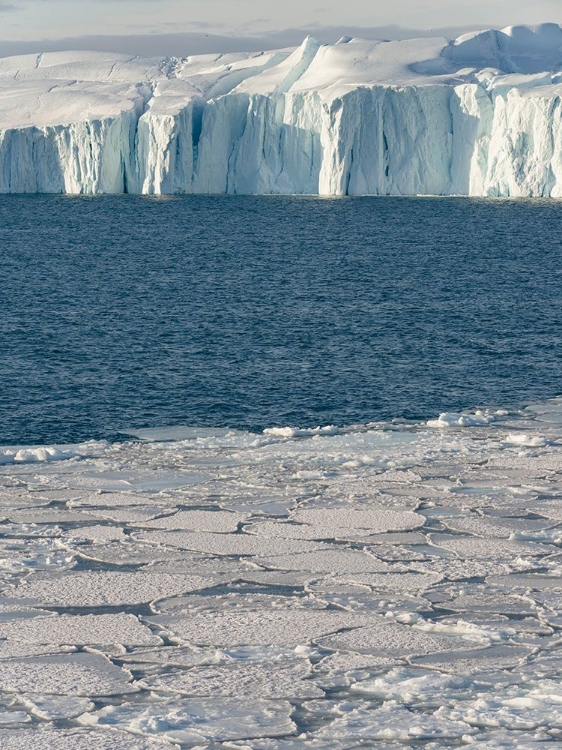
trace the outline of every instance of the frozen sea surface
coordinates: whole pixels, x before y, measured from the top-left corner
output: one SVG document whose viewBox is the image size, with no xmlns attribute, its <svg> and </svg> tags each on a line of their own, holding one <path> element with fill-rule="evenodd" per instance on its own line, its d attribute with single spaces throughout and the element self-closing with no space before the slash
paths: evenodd
<svg viewBox="0 0 562 750">
<path fill-rule="evenodd" d="M 562 747 L 562 400 L 556 399 L 522 408 L 443 413 L 415 423 L 378 422 L 337 429 L 161 429 L 120 441 L 92 441 L 63 446 L 30 447 L 18 459 L 10 446 L 1 448 L 0 487 L 0 746 L 16 750 L 38 747 L 148 750 L 169 747 L 215 750 L 309 750 L 482 748 L 496 750 Z"/>
</svg>

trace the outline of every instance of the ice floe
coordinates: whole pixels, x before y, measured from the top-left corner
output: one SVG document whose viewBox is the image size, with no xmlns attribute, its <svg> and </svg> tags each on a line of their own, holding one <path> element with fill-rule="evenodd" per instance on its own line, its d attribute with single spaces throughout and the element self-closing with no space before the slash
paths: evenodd
<svg viewBox="0 0 562 750">
<path fill-rule="evenodd" d="M 138 540 L 157 545 L 161 545 L 210 554 L 230 556 L 253 556 L 270 554 L 277 555 L 293 554 L 315 549 L 322 549 L 322 546 L 312 541 L 302 541 L 279 538 L 280 539 L 259 538 L 253 535 L 233 534 L 195 533 L 179 531 L 156 531 L 152 532 L 140 532 L 133 535 Z"/>
<path fill-rule="evenodd" d="M 243 591 L 231 591 L 226 594 L 216 593 L 212 596 L 206 595 L 191 595 L 183 597 L 175 597 L 171 599 L 159 601 L 152 607 L 160 613 L 173 614 L 193 614 L 206 611 L 231 611 L 237 609 L 253 610 L 262 608 L 281 609 L 324 608 L 314 597 L 306 596 L 284 596 L 273 593 L 257 593 L 253 591 L 247 593 Z"/>
<path fill-rule="evenodd" d="M 154 736 L 190 747 L 203 746 L 213 742 L 248 738 L 286 736 L 294 733 L 296 728 L 291 718 L 293 708 L 290 703 L 283 701 L 266 701 L 258 699 L 218 698 L 193 698 L 187 701 L 163 701 L 149 703 L 126 703 L 116 706 L 108 706 L 90 714 L 83 715 L 79 720 L 81 724 L 88 726 L 105 726 L 128 730 L 136 734 Z"/>
<path fill-rule="evenodd" d="M 368 586 L 374 589 L 381 589 L 390 591 L 396 593 L 413 593 L 422 592 L 442 580 L 443 576 L 437 573 L 433 574 L 405 573 L 407 572 L 395 573 L 387 572 L 389 573 L 359 573 L 348 576 L 344 575 L 339 575 L 336 579 L 332 579 L 331 585 L 334 585 L 337 580 L 349 583 Z M 330 579 L 326 580 L 327 589 L 329 590 L 330 584 Z"/>
<path fill-rule="evenodd" d="M 171 746 L 146 738 L 133 736 L 125 732 L 93 731 L 88 731 L 73 729 L 47 729 L 19 730 L 0 730 L 0 746 L 5 750 L 44 750 L 48 748 L 52 750 L 163 750 Z"/>
<path fill-rule="evenodd" d="M 483 649 L 477 649 L 463 650 L 426 655 L 412 658 L 411 662 L 415 665 L 456 675 L 471 674 L 482 672 L 496 673 L 498 680 L 501 679 L 501 670 L 512 669 L 525 661 L 532 653 L 532 649 L 515 646 L 498 645 Z"/>
<path fill-rule="evenodd" d="M 119 541 L 82 543 L 78 540 L 63 541 L 64 547 L 76 557 L 109 565 L 128 566 L 134 566 L 176 561 L 185 561 L 185 557 L 178 554 L 177 550 L 167 547 L 160 547 L 156 548 L 152 545 L 132 542 L 129 537 L 123 542 Z M 176 569 L 172 568 L 163 572 L 176 573 Z"/>
<path fill-rule="evenodd" d="M 333 611 L 301 610 L 284 610 L 256 609 L 251 611 L 215 612 L 202 613 L 192 616 L 165 616 L 148 618 L 150 622 L 171 633 L 173 640 L 201 645 L 224 647 L 265 644 L 276 645 L 293 645 L 306 644 L 311 640 L 347 628 L 363 627 L 369 623 L 369 617 Z"/>
<path fill-rule="evenodd" d="M 137 689 L 131 685 L 132 675 L 125 670 L 117 667 L 101 655 L 81 653 L 67 655 L 32 657 L 21 660 L 10 659 L 2 661 L 0 673 L 0 691 L 11 693 L 32 693 L 76 696 L 109 696 L 133 692 Z"/>
<path fill-rule="evenodd" d="M 406 531 L 418 528 L 424 525 L 426 519 L 421 514 L 405 511 L 399 511 L 383 508 L 365 508 L 345 507 L 343 508 L 320 508 L 297 510 L 292 515 L 293 519 L 298 522 L 314 526 L 333 527 L 339 530 L 344 529 L 361 529 L 363 533 L 368 532 L 373 533 Z"/>
<path fill-rule="evenodd" d="M 124 645 L 154 645 L 162 642 L 133 615 L 120 613 L 116 614 L 86 615 L 82 616 L 64 615 L 53 617 L 40 617 L 14 622 L 0 623 L 0 638 L 27 645 L 57 645 L 80 646 L 95 645 L 99 646 Z"/>
<path fill-rule="evenodd" d="M 353 707 L 341 706 L 341 714 L 316 735 L 327 743 L 333 739 L 350 741 L 353 737 L 365 741 L 381 741 L 418 742 L 431 739 L 458 740 L 471 733 L 471 728 L 462 720 L 437 717 L 435 715 L 413 712 L 403 707 L 389 703 L 380 708 L 373 708 L 370 703 Z"/>
<path fill-rule="evenodd" d="M 438 636 L 386 619 L 373 616 L 370 624 L 366 627 L 318 639 L 317 644 L 323 648 L 338 651 L 348 651 L 392 658 L 403 658 L 409 656 L 432 653 L 454 649 L 460 643 L 457 639 L 445 636 Z"/>
<path fill-rule="evenodd" d="M 19 700 L 24 707 L 32 716 L 45 721 L 66 721 L 77 718 L 83 714 L 95 709 L 95 703 L 88 698 L 81 697 L 74 695 L 39 695 L 35 693 L 27 693 L 24 695 L 19 696 Z"/>
<path fill-rule="evenodd" d="M 294 430 L 257 435 L 235 430 L 187 431 L 111 444 L 100 443 L 69 447 L 73 460 L 4 463 L 0 473 L 0 748 L 145 749 L 175 745 L 212 750 L 353 750 L 361 748 L 446 750 L 472 746 L 500 750 L 562 744 L 560 629 L 562 625 L 562 425 L 560 401 L 517 412 L 451 413 L 437 428 L 423 423 L 399 423 L 320 430 Z"/>
<path fill-rule="evenodd" d="M 56 539 L 47 539 L 27 536 L 17 537 L 4 536 L 0 541 L 0 569 L 12 573 L 23 573 L 35 571 L 60 571 L 73 568 L 76 564 L 75 556 L 71 550 L 61 549 L 57 544 Z"/>
<path fill-rule="evenodd" d="M 203 589 L 213 585 L 213 579 L 193 576 L 138 571 L 133 573 L 108 571 L 70 573 L 58 576 L 46 577 L 35 576 L 29 581 L 25 580 L 11 594 L 11 598 L 37 602 L 40 605 L 55 606 L 60 608 L 114 606 L 147 603 L 153 600 Z"/>
<path fill-rule="evenodd" d="M 139 683 L 141 687 L 158 692 L 181 694 L 189 696 L 210 697 L 257 698 L 277 700 L 282 699 L 300 700 L 321 697 L 325 694 L 309 680 L 310 668 L 305 664 L 293 664 L 273 663 L 268 665 L 236 663 L 217 666 L 196 667 L 186 671 L 172 673 L 145 679 Z"/>
<path fill-rule="evenodd" d="M 182 530 L 188 530 L 200 532 L 227 533 L 236 531 L 238 527 L 247 517 L 247 515 L 237 513 L 217 511 L 205 511 L 192 510 L 188 511 L 181 511 L 175 514 L 142 523 L 143 528 Z"/>
<path fill-rule="evenodd" d="M 82 526 L 78 529 L 69 529 L 66 535 L 70 542 L 80 542 L 86 540 L 90 541 L 97 545 L 99 542 L 118 541 L 124 541 L 126 538 L 122 527 L 106 525 L 95 525 L 91 526 Z"/>
<path fill-rule="evenodd" d="M 370 573 L 390 571 L 388 564 L 381 560 L 364 552 L 343 549 L 340 551 L 327 549 L 313 552 L 305 552 L 297 551 L 293 554 L 280 554 L 273 557 L 260 557 L 256 556 L 255 561 L 260 565 L 266 568 L 288 571 L 306 571 L 312 573 Z"/>
<path fill-rule="evenodd" d="M 441 535 L 434 535 L 432 539 L 433 544 L 455 553 L 461 559 L 491 559 L 541 556 L 553 553 L 555 550 L 536 544 L 526 543 L 502 539 L 482 539 L 474 537 L 449 537 L 445 538 Z"/>
</svg>

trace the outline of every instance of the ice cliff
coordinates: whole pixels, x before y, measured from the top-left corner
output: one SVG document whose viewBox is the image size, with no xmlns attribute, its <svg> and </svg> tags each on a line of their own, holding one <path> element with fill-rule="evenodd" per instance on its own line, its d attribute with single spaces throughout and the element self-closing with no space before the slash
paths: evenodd
<svg viewBox="0 0 562 750">
<path fill-rule="evenodd" d="M 352 194 L 514 196 L 562 196 L 562 28 L 552 23 L 534 27 L 513 27 L 470 34 L 453 41 L 439 38 L 388 42 L 345 38 L 331 46 L 309 38 L 296 50 L 158 59 L 79 52 L 40 54 L 0 59 L 0 192 L 135 193 L 280 193 L 337 195 Z"/>
</svg>

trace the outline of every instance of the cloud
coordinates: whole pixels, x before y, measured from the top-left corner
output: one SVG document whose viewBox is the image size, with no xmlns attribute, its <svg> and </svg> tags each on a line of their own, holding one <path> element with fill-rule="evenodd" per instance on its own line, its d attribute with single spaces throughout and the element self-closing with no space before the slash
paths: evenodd
<svg viewBox="0 0 562 750">
<path fill-rule="evenodd" d="M 9 3 L 0 2 L 0 13 L 10 12 L 14 12 L 23 9 L 19 6 Z"/>
<path fill-rule="evenodd" d="M 434 36 L 442 36 L 452 39 L 467 31 L 484 28 L 480 26 L 447 27 L 428 30 L 410 29 L 394 25 L 377 27 L 337 26 L 316 26 L 298 27 L 256 35 L 243 36 L 210 34 L 199 32 L 116 35 L 94 35 L 32 41 L 0 40 L 0 56 L 68 50 L 92 50 L 149 56 L 186 56 L 195 54 L 246 51 L 250 52 L 296 46 L 309 34 L 324 42 L 334 42 L 345 35 L 375 39 L 403 39 Z"/>
</svg>

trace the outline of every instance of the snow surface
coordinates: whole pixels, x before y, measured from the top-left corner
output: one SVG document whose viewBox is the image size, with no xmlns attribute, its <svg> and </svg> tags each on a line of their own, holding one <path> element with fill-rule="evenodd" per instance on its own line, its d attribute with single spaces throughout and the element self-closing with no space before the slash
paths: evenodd
<svg viewBox="0 0 562 750">
<path fill-rule="evenodd" d="M 192 193 L 276 193 L 336 195 L 355 194 L 513 196 L 562 196 L 561 96 L 562 92 L 562 28 L 555 23 L 469 33 L 452 42 L 443 38 L 396 41 L 345 39 L 336 44 L 322 44 L 309 37 L 295 50 L 156 59 L 90 52 L 45 53 L 0 59 L 0 192 L 134 193 L 155 194 Z M 51 460 L 48 448 L 42 454 L 7 452 L 0 462 Z"/>
<path fill-rule="evenodd" d="M 186 672 L 178 672 L 143 680 L 141 686 L 153 691 L 204 697 L 249 697 L 273 699 L 287 699 L 300 700 L 310 698 L 322 697 L 324 693 L 312 682 L 305 679 L 310 673 L 310 666 L 301 661 L 288 666 L 276 662 L 268 666 L 252 663 L 202 667 L 196 667 Z"/>
<path fill-rule="evenodd" d="M 562 403 L 560 399 L 519 411 L 449 413 L 429 423 L 374 424 L 343 428 L 272 428 L 259 435 L 235 430 L 158 430 L 118 444 L 91 442 L 62 449 L 58 460 L 3 463 L 0 472 L 0 746 L 11 750 L 181 747 L 214 750 L 397 750 L 476 747 L 504 750 L 562 746 L 562 551 Z"/>
<path fill-rule="evenodd" d="M 69 655 L 30 658 L 22 660 L 3 660 L 0 676 L 0 690 L 11 693 L 45 694 L 79 696 L 106 696 L 134 692 L 137 688 L 131 686 L 132 674 L 115 666 L 108 660 L 100 655 L 78 653 Z"/>
<path fill-rule="evenodd" d="M 160 703 L 145 704 L 137 702 L 105 707 L 98 711 L 83 715 L 79 720 L 82 725 L 114 727 L 150 737 L 155 735 L 188 747 L 209 747 L 208 743 L 250 738 L 286 736 L 295 733 L 296 727 L 291 718 L 293 708 L 289 702 L 256 699 L 218 698 L 192 698 L 182 702 L 176 700 Z"/>
<path fill-rule="evenodd" d="M 35 602 L 35 604 L 61 607 L 88 607 L 111 606 L 146 603 L 158 598 L 162 598 L 211 587 L 215 582 L 212 578 L 208 578 L 147 572 L 143 573 L 138 572 L 93 572 L 71 573 L 58 576 L 43 577 L 37 576 L 29 581 L 25 580 L 11 594 L 11 598 Z"/>
<path fill-rule="evenodd" d="M 19 730 L 2 730 L 0 732 L 0 746 L 5 750 L 43 750 L 47 749 L 52 750 L 162 750 L 171 746 L 146 738 L 132 736 L 124 732 L 83 731 L 74 729 Z"/>
<path fill-rule="evenodd" d="M 155 636 L 132 615 L 118 614 L 83 615 L 85 616 L 65 615 L 58 617 L 39 617 L 31 619 L 0 623 L 0 638 L 25 644 L 40 645 L 54 644 L 72 646 L 149 645 L 160 643 L 160 639 Z"/>
</svg>

